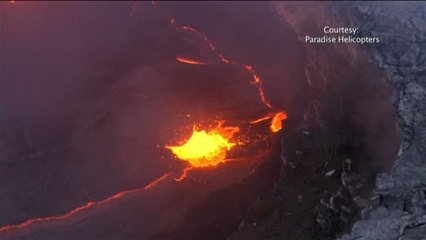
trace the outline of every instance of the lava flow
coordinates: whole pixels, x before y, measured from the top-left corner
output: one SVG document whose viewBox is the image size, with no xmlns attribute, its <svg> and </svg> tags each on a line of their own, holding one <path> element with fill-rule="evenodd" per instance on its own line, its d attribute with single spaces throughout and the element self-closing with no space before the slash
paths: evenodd
<svg viewBox="0 0 426 240">
<path fill-rule="evenodd" d="M 234 135 L 241 130 L 237 127 L 223 127 L 221 122 L 219 126 L 207 131 L 194 128 L 191 136 L 186 142 L 179 146 L 165 146 L 170 149 L 179 159 L 188 163 L 187 167 L 183 169 L 182 175 L 174 180 L 180 181 L 186 178 L 188 172 L 195 168 L 200 168 L 215 167 L 220 164 L 226 162 L 226 156 L 229 151 L 239 143 L 233 140 Z M 251 74 L 252 78 L 251 84 L 257 88 L 261 101 L 269 111 L 268 115 L 249 123 L 254 124 L 271 119 L 270 128 L 271 132 L 275 133 L 282 129 L 282 121 L 288 117 L 285 112 L 274 108 L 266 96 L 263 89 L 261 77 L 257 74 L 252 66 L 233 61 L 224 57 L 206 36 L 196 29 L 190 26 L 177 26 L 175 19 L 171 19 L 171 24 L 176 26 L 179 30 L 192 33 L 200 37 L 207 45 L 212 52 L 217 53 L 218 60 L 224 64 L 230 64 L 239 68 Z M 20 229 L 25 228 L 37 223 L 64 220 L 84 211 L 110 202 L 122 198 L 127 195 L 137 192 L 148 190 L 170 177 L 173 173 L 167 173 L 141 188 L 119 192 L 103 200 L 87 203 L 71 210 L 64 214 L 59 216 L 43 217 L 35 218 L 27 220 L 20 224 L 12 225 L 7 225 L 0 228 L 0 233 L 6 232 L 15 229 Z M 182 63 L 196 65 L 204 65 L 208 63 L 177 56 L 176 60 Z M 133 16 L 136 6 L 134 4 L 129 15 Z M 152 6 L 156 5 L 155 1 L 152 1 Z M 10 1 L 12 4 L 16 1 Z"/>
<path fill-rule="evenodd" d="M 287 114 L 283 111 L 276 113 L 273 117 L 270 126 L 270 130 L 273 132 L 277 132 L 281 130 L 282 128 L 282 121 L 286 120 L 287 118 Z"/>
<path fill-rule="evenodd" d="M 239 127 L 223 127 L 221 123 L 220 125 L 209 131 L 203 130 L 199 131 L 194 127 L 192 135 L 183 145 L 177 146 L 165 146 L 169 149 L 180 159 L 189 163 L 192 167 L 196 168 L 213 167 L 224 162 L 227 151 L 231 150 L 237 143 L 230 140 L 235 133 L 239 132 Z"/>
<path fill-rule="evenodd" d="M 178 61 L 182 63 L 197 65 L 205 65 L 206 63 L 199 61 L 187 58 L 177 56 L 176 59 Z"/>
<path fill-rule="evenodd" d="M 256 124 L 265 120 L 272 119 L 270 124 L 270 128 L 271 132 L 276 133 L 282 129 L 282 121 L 287 120 L 287 116 L 286 111 L 278 110 L 274 107 L 266 96 L 263 87 L 263 82 L 260 76 L 256 72 L 253 66 L 233 61 L 227 58 L 221 53 L 217 53 L 217 50 L 217 49 L 209 39 L 209 38 L 193 27 L 191 26 L 179 26 L 173 17 L 170 22 L 173 25 L 179 30 L 192 32 L 199 36 L 209 47 L 211 51 L 216 53 L 219 60 L 221 62 L 224 64 L 230 64 L 250 73 L 252 78 L 251 84 L 257 88 L 259 96 L 261 101 L 270 111 L 266 116 L 254 121 L 250 121 L 251 124 Z M 204 65 L 208 63 L 195 60 L 184 58 L 177 56 L 176 60 L 182 63 L 188 64 L 199 65 Z"/>
<path fill-rule="evenodd" d="M 115 200 L 120 199 L 130 194 L 147 190 L 151 189 L 159 183 L 167 179 L 171 176 L 171 172 L 169 172 L 149 183 L 143 187 L 119 192 L 105 199 L 98 201 L 92 201 L 85 204 L 81 206 L 75 208 L 62 215 L 57 216 L 41 217 L 37 218 L 29 219 L 24 222 L 20 224 L 12 225 L 7 225 L 0 228 L 0 234 L 14 229 L 19 229 L 26 228 L 34 224 L 44 222 L 59 221 L 64 220 L 73 216 L 85 210 L 91 209 L 98 206 L 103 205 Z"/>
</svg>

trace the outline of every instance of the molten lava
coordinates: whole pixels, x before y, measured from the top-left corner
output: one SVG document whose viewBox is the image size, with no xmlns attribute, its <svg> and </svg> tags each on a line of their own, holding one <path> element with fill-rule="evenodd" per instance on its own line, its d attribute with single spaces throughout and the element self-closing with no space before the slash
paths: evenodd
<svg viewBox="0 0 426 240">
<path fill-rule="evenodd" d="M 277 132 L 281 130 L 282 128 L 282 121 L 287 119 L 287 114 L 283 111 L 275 114 L 272 119 L 270 126 L 270 130 L 273 132 Z"/>
<path fill-rule="evenodd" d="M 281 130 L 282 128 L 282 121 L 286 120 L 287 118 L 287 114 L 283 111 L 276 113 L 269 113 L 265 116 L 255 120 L 250 121 L 250 124 L 255 124 L 268 120 L 272 118 L 270 125 L 270 128 L 271 132 L 275 133 Z"/>
<path fill-rule="evenodd" d="M 176 59 L 178 61 L 182 63 L 196 65 L 205 65 L 206 63 L 199 61 L 187 58 L 177 56 Z"/>
<path fill-rule="evenodd" d="M 269 114 L 265 116 L 255 120 L 250 121 L 250 124 L 255 124 L 268 120 L 272 118 L 272 115 Z"/>
<path fill-rule="evenodd" d="M 16 229 L 21 229 L 26 228 L 32 225 L 45 222 L 58 221 L 64 220 L 69 218 L 82 212 L 99 206 L 107 204 L 111 202 L 122 198 L 128 195 L 133 194 L 139 192 L 146 191 L 151 189 L 161 182 L 165 181 L 167 179 L 171 176 L 171 171 L 154 180 L 143 187 L 119 192 L 105 199 L 98 201 L 91 201 L 81 206 L 75 208 L 62 215 L 56 216 L 44 217 L 40 217 L 26 220 L 22 223 L 14 225 L 8 225 L 0 227 L 0 234 L 9 231 Z"/>
<path fill-rule="evenodd" d="M 215 50 L 215 47 L 205 35 L 200 32 L 196 29 L 190 26 L 182 26 L 181 29 L 185 31 L 193 32 L 194 33 L 203 39 L 207 44 L 211 50 Z M 173 22 L 174 24 L 174 21 Z"/>
<path fill-rule="evenodd" d="M 238 144 L 237 142 L 232 140 L 233 136 L 239 131 L 239 127 L 223 127 L 220 125 L 208 131 L 204 130 L 198 130 L 194 127 L 191 137 L 183 144 L 179 146 L 165 146 L 169 149 L 181 160 L 189 164 L 183 169 L 181 177 L 175 178 L 176 181 L 180 181 L 186 178 L 192 169 L 199 168 L 213 167 L 228 161 L 236 161 L 231 159 L 226 160 L 226 155 L 232 148 Z M 194 34 L 204 41 L 212 52 L 216 53 L 219 61 L 225 64 L 233 65 L 251 74 L 252 78 L 251 84 L 257 88 L 261 102 L 268 108 L 269 112 L 266 116 L 249 123 L 254 124 L 271 119 L 270 130 L 275 133 L 282 129 L 282 121 L 287 119 L 287 115 L 284 111 L 276 112 L 277 110 L 271 103 L 266 96 L 263 87 L 263 81 L 252 66 L 230 60 L 220 53 L 208 38 L 201 32 L 190 26 L 181 26 L 177 25 L 175 19 L 171 18 L 170 23 L 182 31 L 189 32 Z M 143 187 L 119 192 L 105 199 L 98 201 L 91 201 L 81 206 L 77 207 L 62 215 L 29 219 L 20 224 L 12 225 L 0 226 L 0 234 L 15 229 L 23 229 L 38 223 L 54 221 L 61 221 L 88 210 L 111 202 L 137 192 L 146 191 L 156 186 L 170 177 L 173 173 L 169 172 Z M 196 65 L 205 65 L 209 63 L 191 59 L 177 56 L 176 60 L 182 63 Z M 133 4 L 129 16 L 133 16 L 138 3 Z M 156 1 L 151 1 L 152 6 L 156 6 Z M 15 3 L 15 1 L 10 1 L 10 3 Z"/>
<path fill-rule="evenodd" d="M 180 159 L 189 163 L 192 167 L 199 168 L 216 166 L 221 163 L 223 163 L 226 157 L 226 153 L 234 147 L 237 143 L 231 141 L 232 136 L 239 131 L 239 127 L 222 127 L 221 125 L 209 131 L 203 130 L 198 130 L 194 127 L 192 135 L 183 145 L 177 146 L 165 146 L 169 149 Z"/>
</svg>

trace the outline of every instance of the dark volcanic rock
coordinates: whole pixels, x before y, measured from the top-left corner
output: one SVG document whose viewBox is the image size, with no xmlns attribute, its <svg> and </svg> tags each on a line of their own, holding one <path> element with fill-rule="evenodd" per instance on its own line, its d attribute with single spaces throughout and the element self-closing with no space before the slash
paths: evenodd
<svg viewBox="0 0 426 240">
<path fill-rule="evenodd" d="M 396 87 L 397 95 L 394 103 L 397 110 L 400 130 L 403 140 L 399 154 L 394 166 L 390 172 L 381 174 L 377 177 L 375 201 L 370 208 L 363 210 L 362 215 L 363 219 L 355 224 L 351 234 L 341 238 L 346 240 L 353 239 L 426 239 L 426 121 L 426 51 L 425 35 L 426 31 L 426 2 L 398 2 L 384 3 L 363 2 L 353 4 L 353 8 L 357 10 L 362 21 L 353 23 L 361 28 L 363 34 L 380 37 L 381 44 L 368 47 L 372 61 L 387 71 L 390 82 Z"/>
<path fill-rule="evenodd" d="M 367 207 L 376 174 L 390 168 L 397 155 L 400 143 L 396 128 L 397 124 L 392 101 L 392 88 L 386 79 L 384 72 L 375 65 L 368 61 L 368 55 L 362 47 L 356 44 L 304 44 L 304 54 L 307 60 L 304 79 L 300 79 L 309 85 L 303 97 L 309 100 L 309 107 L 298 110 L 303 112 L 303 121 L 292 122 L 293 115 L 289 114 L 282 137 L 281 158 L 283 162 L 280 180 L 275 184 L 276 210 L 268 216 L 255 217 L 249 216 L 243 220 L 238 230 L 230 239 L 335 239 L 338 235 L 350 230 L 353 222 L 357 220 L 361 209 Z M 308 3 L 294 2 L 284 3 L 272 3 L 283 22 L 290 24 L 302 42 L 305 35 L 321 35 L 324 27 L 328 25 L 343 26 L 347 25 L 345 9 L 341 9 L 333 3 Z"/>
</svg>

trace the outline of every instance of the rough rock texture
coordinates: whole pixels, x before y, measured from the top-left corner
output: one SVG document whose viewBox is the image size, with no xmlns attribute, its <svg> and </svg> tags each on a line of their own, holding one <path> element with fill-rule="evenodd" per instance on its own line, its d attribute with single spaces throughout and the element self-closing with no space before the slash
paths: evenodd
<svg viewBox="0 0 426 240">
<path fill-rule="evenodd" d="M 372 239 L 376 240 L 401 239 L 426 239 L 426 108 L 426 17 L 426 2 L 377 2 L 358 2 L 351 5 L 359 14 L 360 22 L 353 22 L 361 27 L 362 35 L 368 35 L 380 37 L 381 44 L 367 46 L 373 61 L 387 72 L 390 81 L 394 86 L 397 93 L 394 103 L 397 110 L 401 136 L 403 138 L 400 152 L 393 168 L 390 172 L 378 175 L 376 182 L 376 195 L 373 199 L 371 207 L 362 211 L 362 219 L 355 224 L 351 234 L 341 237 L 345 240 L 354 239 Z"/>
<path fill-rule="evenodd" d="M 353 222 L 357 220 L 361 209 L 367 207 L 376 174 L 390 168 L 397 155 L 400 143 L 396 129 L 397 125 L 394 108 L 392 104 L 393 89 L 382 70 L 368 60 L 368 54 L 364 48 L 356 44 L 305 44 L 303 53 L 307 61 L 304 69 L 305 77 L 299 81 L 306 81 L 308 87 L 303 96 L 310 102 L 308 108 L 298 110 L 303 113 L 303 120 L 295 123 L 290 122 L 294 115 L 290 114 L 289 121 L 285 122 L 285 130 L 282 135 L 281 158 L 283 163 L 280 178 L 275 184 L 273 195 L 276 201 L 270 204 L 270 196 L 260 196 L 257 204 L 252 207 L 252 212 L 246 216 L 231 239 L 235 240 L 284 239 L 333 239 L 350 230 Z M 303 3 L 299 2 L 275 2 L 271 4 L 284 24 L 290 24 L 302 43 L 305 35 L 321 36 L 324 26 L 328 25 L 343 26 L 348 25 L 347 2 L 344 9 L 330 2 Z M 267 206 L 277 206 L 268 213 Z"/>
</svg>

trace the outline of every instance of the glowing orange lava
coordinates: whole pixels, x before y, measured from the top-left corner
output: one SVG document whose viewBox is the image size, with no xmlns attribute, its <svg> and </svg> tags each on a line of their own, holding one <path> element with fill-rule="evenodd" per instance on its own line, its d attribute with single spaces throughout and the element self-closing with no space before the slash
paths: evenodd
<svg viewBox="0 0 426 240">
<path fill-rule="evenodd" d="M 276 113 L 268 113 L 266 116 L 250 121 L 250 124 L 255 124 L 268 120 L 272 118 L 270 125 L 270 130 L 274 133 L 280 131 L 282 128 L 282 121 L 286 120 L 287 118 L 287 114 L 283 111 Z"/>
<path fill-rule="evenodd" d="M 281 130 L 282 128 L 282 121 L 287 119 L 287 114 L 283 111 L 275 114 L 272 119 L 270 126 L 270 130 L 273 132 L 277 132 Z"/>
<path fill-rule="evenodd" d="M 243 65 L 243 66 L 247 71 L 251 73 L 253 78 L 252 83 L 257 89 L 261 100 L 262 102 L 267 108 L 272 109 L 273 109 L 273 107 L 272 105 L 266 97 L 264 92 L 262 84 L 262 79 L 257 74 L 252 66 L 248 65 Z"/>
<path fill-rule="evenodd" d="M 216 166 L 219 164 L 224 162 L 227 152 L 233 148 L 237 144 L 231 140 L 232 136 L 239 131 L 239 127 L 224 127 L 220 126 L 208 131 L 204 130 L 198 130 L 194 127 L 191 137 L 183 144 L 179 146 L 165 146 L 169 149 L 180 159 L 189 163 L 192 167 L 199 168 Z"/>
<path fill-rule="evenodd" d="M 192 166 L 189 166 L 185 167 L 182 171 L 181 175 L 178 177 L 173 179 L 177 182 L 179 182 L 187 178 L 188 177 L 188 173 L 195 168 Z"/>
<path fill-rule="evenodd" d="M 187 58 L 177 56 L 176 59 L 178 61 L 182 63 L 197 65 L 205 65 L 206 63 L 199 61 Z"/>
<path fill-rule="evenodd" d="M 196 34 L 202 38 L 208 45 L 211 50 L 215 50 L 215 47 L 214 46 L 207 37 L 196 29 L 190 26 L 182 26 L 181 29 L 183 30 L 192 32 Z"/>
<path fill-rule="evenodd" d="M 269 113 L 268 115 L 255 120 L 250 121 L 250 124 L 255 124 L 271 119 L 272 117 Z"/>
<path fill-rule="evenodd" d="M 214 167 L 222 163 L 229 161 L 237 161 L 235 160 L 226 160 L 226 156 L 229 151 L 239 143 L 232 139 L 239 131 L 239 127 L 224 127 L 220 125 L 210 130 L 198 130 L 194 127 L 191 137 L 183 144 L 179 146 L 165 146 L 169 149 L 181 160 L 189 163 L 182 171 L 182 175 L 174 180 L 180 181 L 186 178 L 189 171 L 198 168 Z M 270 110 L 266 116 L 250 122 L 254 124 L 271 119 L 270 130 L 275 133 L 282 129 L 282 121 L 287 119 L 287 114 L 283 111 L 279 112 L 272 105 L 265 95 L 260 75 L 258 75 L 253 66 L 233 61 L 227 58 L 216 49 L 216 48 L 204 34 L 193 27 L 189 26 L 179 26 L 173 17 L 169 22 L 182 31 L 190 32 L 196 35 L 204 41 L 212 52 L 217 54 L 218 59 L 224 64 L 230 64 L 248 72 L 252 75 L 252 80 L 251 84 L 257 88 L 261 102 Z M 171 172 L 165 174 L 143 187 L 135 189 L 119 192 L 105 199 L 98 201 L 92 201 L 70 210 L 62 215 L 29 219 L 20 224 L 12 225 L 0 226 L 0 234 L 15 229 L 22 229 L 41 222 L 61 221 L 85 211 L 111 202 L 137 192 L 146 191 L 169 178 L 172 174 Z M 208 63 L 177 56 L 176 60 L 180 62 L 188 64 L 203 65 Z M 134 16 L 137 6 L 135 2 L 130 11 L 130 16 Z M 151 1 L 152 7 L 157 5 L 155 1 Z M 15 1 L 10 1 L 10 3 L 15 3 Z"/>
<path fill-rule="evenodd" d="M 169 172 L 149 183 L 145 186 L 141 188 L 138 188 L 130 190 L 119 192 L 105 199 L 96 202 L 92 201 L 85 204 L 81 206 L 77 207 L 62 215 L 57 216 L 43 217 L 29 219 L 20 224 L 14 225 L 8 225 L 0 227 L 0 233 L 6 232 L 15 229 L 21 229 L 26 228 L 34 224 L 44 222 L 59 221 L 64 220 L 84 211 L 93 208 L 97 206 L 104 205 L 110 202 L 115 200 L 120 199 L 127 195 L 151 189 L 152 188 L 169 177 L 171 176 L 171 172 Z"/>
<path fill-rule="evenodd" d="M 271 119 L 270 128 L 271 132 L 276 133 L 282 129 L 282 121 L 287 119 L 287 114 L 283 111 L 277 112 L 278 109 L 274 107 L 266 96 L 263 86 L 263 81 L 259 75 L 256 72 L 253 66 L 251 65 L 240 63 L 233 61 L 227 58 L 221 53 L 216 53 L 220 61 L 225 64 L 230 64 L 235 66 L 246 71 L 251 74 L 252 78 L 251 84 L 257 88 L 259 97 L 261 101 L 270 111 L 267 115 L 261 118 L 251 121 L 250 120 L 250 124 L 255 124 Z M 208 44 L 213 52 L 216 48 L 210 41 L 206 36 L 196 29 L 190 26 L 179 26 L 175 23 L 175 19 L 171 18 L 171 23 L 176 25 L 180 30 L 189 31 L 195 33 L 205 40 Z M 207 63 L 194 60 L 177 56 L 177 61 L 188 64 L 193 64 L 197 65 L 202 64 L 207 64 Z M 193 138 L 202 137 L 202 135 L 207 133 L 194 131 Z M 184 154 L 189 154 L 189 152 L 193 152 L 193 150 L 190 151 L 188 148 L 182 148 L 187 152 Z M 183 157 L 192 157 L 186 155 Z M 182 159 L 179 155 L 178 157 Z"/>
</svg>

